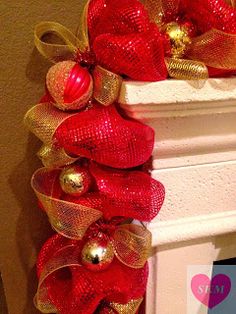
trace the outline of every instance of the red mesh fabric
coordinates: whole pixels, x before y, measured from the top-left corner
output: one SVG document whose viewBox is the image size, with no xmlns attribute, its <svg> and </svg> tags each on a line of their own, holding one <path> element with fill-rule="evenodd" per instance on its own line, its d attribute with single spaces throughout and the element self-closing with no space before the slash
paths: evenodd
<svg viewBox="0 0 236 314">
<path fill-rule="evenodd" d="M 183 12 L 187 18 L 188 17 L 196 24 L 199 31 L 203 33 L 213 28 L 229 33 L 236 33 L 236 10 L 229 5 L 223 0 L 181 0 L 180 11 L 183 15 Z"/>
<path fill-rule="evenodd" d="M 88 193 L 82 197 L 76 198 L 69 196 L 65 196 L 65 200 L 97 209 L 103 212 L 105 219 L 111 219 L 112 217 L 119 216 L 130 218 L 132 218 L 143 221 L 151 221 L 158 213 L 164 201 L 165 193 L 164 186 L 159 182 L 153 179 L 147 174 L 140 171 L 131 171 L 117 170 L 100 166 L 94 163 L 90 164 L 90 171 L 96 182 L 97 188 L 99 192 Z"/>
<path fill-rule="evenodd" d="M 91 314 L 95 312 L 102 300 L 109 302 L 122 303 L 127 303 L 133 299 L 137 299 L 143 297 L 146 288 L 148 273 L 148 268 L 147 264 L 141 269 L 135 269 L 129 268 L 115 258 L 108 269 L 101 272 L 92 272 L 88 270 L 83 266 L 73 267 L 57 271 L 48 277 L 46 283 L 50 300 L 56 307 L 60 314 Z M 64 245 L 73 244 L 77 250 L 79 245 L 80 247 L 81 243 L 72 240 L 66 239 L 59 235 L 55 235 L 45 243 L 39 255 L 37 267 L 39 276 L 45 264 L 49 261 L 53 254 Z"/>
<path fill-rule="evenodd" d="M 154 142 L 154 132 L 152 128 L 137 122 L 123 119 L 116 110 L 114 105 L 106 107 L 96 104 L 88 111 L 81 112 L 65 120 L 57 129 L 54 135 L 54 140 L 58 146 L 64 147 L 67 152 L 79 156 L 83 156 L 96 161 L 102 164 L 117 168 L 128 168 L 140 165 L 147 161 L 152 153 Z"/>
<path fill-rule="evenodd" d="M 102 212 L 111 211 L 112 211 L 112 205 L 110 204 L 109 203 L 107 198 L 99 192 L 98 191 L 96 192 L 89 192 L 79 197 L 75 197 L 67 194 L 65 194 L 60 198 L 66 201 L 78 204 L 99 210 Z"/>
<path fill-rule="evenodd" d="M 179 16 L 192 21 L 195 26 L 198 33 L 197 35 L 200 35 L 212 29 L 217 29 L 226 33 L 236 34 L 236 12 L 235 8 L 233 8 L 223 0 L 197 0 L 193 1 L 189 0 L 181 0 L 179 8 Z M 217 51 L 222 51 L 221 55 L 215 55 L 215 59 L 220 61 L 225 51 L 225 56 L 227 59 L 227 51 L 231 49 L 228 44 L 224 40 L 220 39 L 215 41 L 213 45 L 212 43 L 211 46 L 210 51 L 216 52 Z M 228 76 L 235 74 L 236 70 L 232 69 L 232 70 L 217 69 L 212 67 L 208 67 L 210 77 Z M 210 41 L 208 44 L 210 45 Z M 232 43 L 233 46 L 233 40 Z"/>
<path fill-rule="evenodd" d="M 129 1 L 125 0 L 119 0 L 121 1 L 113 0 L 91 0 L 89 6 L 88 25 L 90 32 L 90 42 L 93 43 L 94 39 L 100 35 L 106 33 L 120 34 L 121 35 L 132 33 L 140 33 L 145 32 L 149 30 L 150 24 L 148 13 L 145 8 L 140 1 L 136 0 Z"/>
<path fill-rule="evenodd" d="M 135 80 L 144 81 L 153 81 L 164 80 L 167 76 L 167 71 L 164 60 L 164 51 L 161 36 L 157 26 L 150 23 L 147 12 L 139 0 L 126 1 L 128 0 L 106 0 L 92 0 L 89 7 L 88 24 L 90 38 L 90 42 L 98 63 L 107 69 L 121 75 L 125 75 Z"/>
<path fill-rule="evenodd" d="M 40 100 L 40 103 L 53 103 L 54 101 L 54 100 L 46 88 L 46 92 L 44 96 L 43 94 L 43 96 Z"/>
<path fill-rule="evenodd" d="M 225 70 L 212 68 L 208 67 L 209 75 L 211 77 L 230 77 L 228 76 L 236 74 L 236 69 L 234 70 Z"/>
</svg>

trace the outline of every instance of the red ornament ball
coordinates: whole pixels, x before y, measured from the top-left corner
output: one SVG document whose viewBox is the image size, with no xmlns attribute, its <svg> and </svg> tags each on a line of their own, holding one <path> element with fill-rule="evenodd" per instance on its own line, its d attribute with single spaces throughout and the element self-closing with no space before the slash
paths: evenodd
<svg viewBox="0 0 236 314">
<path fill-rule="evenodd" d="M 68 60 L 68 61 L 59 62 L 50 68 L 47 74 L 46 78 L 46 82 L 47 88 L 55 103 L 52 103 L 61 110 L 77 110 L 83 108 L 87 103 L 92 95 L 93 89 L 93 81 L 91 76 L 87 69 L 80 66 L 80 65 L 73 61 Z"/>
</svg>

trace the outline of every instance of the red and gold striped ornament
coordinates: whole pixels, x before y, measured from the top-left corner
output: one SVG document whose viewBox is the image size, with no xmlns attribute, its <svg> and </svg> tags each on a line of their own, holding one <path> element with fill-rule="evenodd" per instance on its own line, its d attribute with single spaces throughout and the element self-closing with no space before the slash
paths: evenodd
<svg viewBox="0 0 236 314">
<path fill-rule="evenodd" d="M 86 68 L 81 67 L 80 65 L 73 61 L 68 60 L 60 62 L 52 66 L 47 73 L 46 82 L 47 87 L 50 94 L 55 101 L 54 105 L 58 108 L 62 110 L 78 110 L 82 108 L 87 104 L 89 100 L 92 95 L 93 89 L 93 81 L 91 76 L 89 72 Z"/>
</svg>

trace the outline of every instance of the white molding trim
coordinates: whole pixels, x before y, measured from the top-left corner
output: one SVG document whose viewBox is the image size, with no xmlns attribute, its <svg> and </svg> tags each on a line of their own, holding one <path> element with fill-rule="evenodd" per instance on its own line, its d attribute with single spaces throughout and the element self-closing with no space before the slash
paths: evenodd
<svg viewBox="0 0 236 314">
<path fill-rule="evenodd" d="M 235 89 L 236 83 L 236 77 L 232 77 L 228 78 L 211 78 L 207 80 L 198 81 L 190 80 L 175 80 L 171 79 L 158 82 L 145 82 L 123 81 L 119 99 L 120 104 L 129 104 L 130 106 L 139 104 L 146 107 L 146 105 L 167 104 L 173 104 L 171 105 L 179 104 L 183 107 L 183 104 L 190 105 L 187 103 L 197 102 L 195 103 L 209 102 L 209 100 L 213 100 L 217 101 L 222 100 L 229 100 L 236 99 Z"/>
<path fill-rule="evenodd" d="M 149 224 L 148 228 L 152 233 L 153 237 L 152 244 L 154 247 L 157 246 L 186 241 L 202 238 L 220 235 L 228 233 L 236 232 L 236 210 L 231 211 L 223 212 L 215 214 L 203 215 L 185 218 L 174 220 L 165 221 L 161 221 Z"/>
<path fill-rule="evenodd" d="M 225 151 L 219 152 L 210 152 L 202 153 L 196 152 L 196 154 L 190 155 L 169 156 L 165 158 L 159 158 L 160 153 L 158 149 L 156 155 L 154 150 L 153 159 L 153 169 L 154 171 L 158 169 L 159 171 L 164 170 L 166 170 L 176 168 L 180 168 L 192 166 L 202 166 L 211 164 L 224 163 L 228 163 L 235 162 L 236 150 Z"/>
<path fill-rule="evenodd" d="M 235 76 L 230 78 L 212 78 L 207 80 L 199 81 L 167 80 L 159 82 L 131 82 L 129 81 L 123 82 L 119 99 L 118 101 L 129 116 L 141 120 L 150 120 L 162 117 L 177 117 L 196 116 L 210 114 L 236 112 L 236 108 L 235 104 L 236 98 L 236 80 Z"/>
</svg>

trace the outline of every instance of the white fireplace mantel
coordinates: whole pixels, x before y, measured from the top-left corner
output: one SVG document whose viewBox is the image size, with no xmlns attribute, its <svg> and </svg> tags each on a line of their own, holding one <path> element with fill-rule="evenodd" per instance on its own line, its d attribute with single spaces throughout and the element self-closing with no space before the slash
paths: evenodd
<svg viewBox="0 0 236 314">
<path fill-rule="evenodd" d="M 166 188 L 166 198 L 163 206 L 158 216 L 149 226 L 153 236 L 153 246 L 156 253 L 153 257 L 151 263 L 149 286 L 147 297 L 147 314 L 170 314 L 178 312 L 182 314 L 186 314 L 186 266 L 193 264 L 211 264 L 216 259 L 236 257 L 236 77 L 228 78 L 209 79 L 205 81 L 186 81 L 168 80 L 154 83 L 124 82 L 121 91 L 119 102 L 128 115 L 153 127 L 156 133 L 155 146 L 153 154 L 153 169 L 152 176 L 163 183 Z M 174 268 L 171 261 L 175 261 Z M 174 286 L 178 286 L 177 293 Z"/>
<path fill-rule="evenodd" d="M 236 78 L 223 78 L 219 79 L 209 79 L 205 81 L 187 81 L 169 80 L 153 83 L 127 82 L 123 84 L 119 101 L 126 112 L 130 116 L 152 126 L 156 132 L 156 141 L 153 156 L 153 176 L 165 184 L 167 193 L 165 203 L 159 215 L 150 226 L 153 233 L 153 245 L 170 243 L 236 231 L 236 200 L 235 196 L 236 186 L 236 161 Z"/>
</svg>

